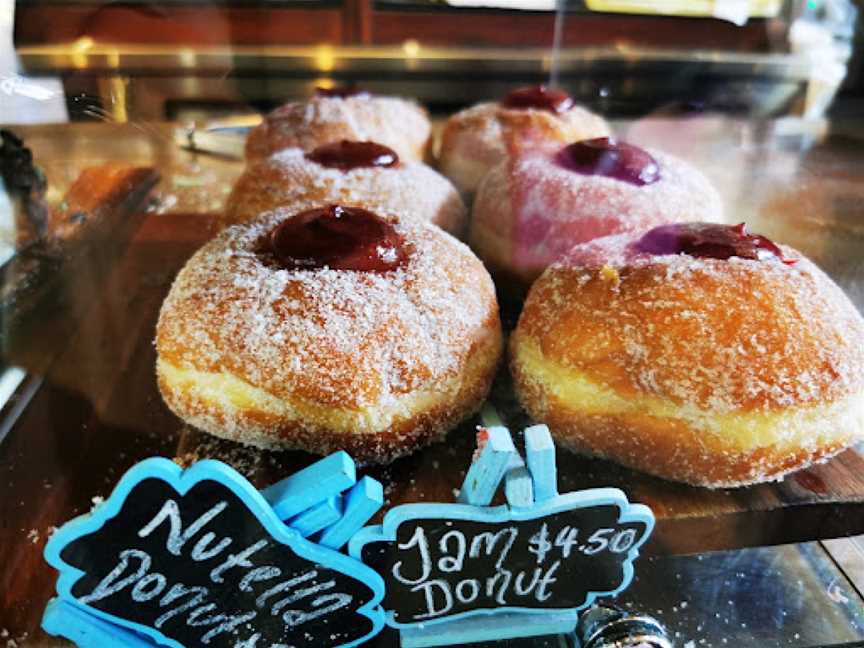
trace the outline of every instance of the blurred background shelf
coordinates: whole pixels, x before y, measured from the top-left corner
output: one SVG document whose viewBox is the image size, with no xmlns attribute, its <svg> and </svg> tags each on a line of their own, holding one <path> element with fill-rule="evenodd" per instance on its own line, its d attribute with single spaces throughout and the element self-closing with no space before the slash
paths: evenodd
<svg viewBox="0 0 864 648">
<path fill-rule="evenodd" d="M 15 16 L 15 47 L 22 70 L 31 77 L 50 76 L 62 78 L 71 120 L 84 119 L 93 105 L 120 121 L 135 119 L 159 120 L 248 109 L 266 110 L 289 98 L 307 96 L 314 86 L 354 82 L 376 92 L 413 96 L 436 110 L 450 110 L 475 101 L 502 95 L 514 85 L 549 82 L 551 75 L 579 101 L 612 117 L 709 111 L 753 117 L 822 114 L 850 71 L 847 88 L 860 88 L 858 60 L 851 59 L 854 22 L 807 19 L 804 0 L 788 0 L 772 17 L 752 17 L 739 25 L 717 17 L 594 12 L 581 2 L 568 2 L 560 18 L 560 50 L 553 52 L 556 12 L 479 7 L 456 7 L 439 1 L 363 0 L 279 2 L 124 2 L 44 0 L 17 1 Z M 529 8 L 535 0 L 521 0 Z"/>
</svg>

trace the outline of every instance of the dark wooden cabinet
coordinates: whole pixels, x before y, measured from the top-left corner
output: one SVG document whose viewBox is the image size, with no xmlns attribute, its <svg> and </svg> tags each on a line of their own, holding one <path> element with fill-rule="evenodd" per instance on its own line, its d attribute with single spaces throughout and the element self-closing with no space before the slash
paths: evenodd
<svg viewBox="0 0 864 648">
<path fill-rule="evenodd" d="M 16 45 L 21 46 L 70 43 L 85 37 L 101 43 L 180 45 L 199 47 L 230 45 L 391 45 L 414 39 L 426 45 L 468 47 L 488 46 L 547 47 L 552 43 L 554 12 L 456 8 L 438 2 L 375 2 L 371 0 L 346 0 L 337 3 L 324 0 L 229 2 L 209 2 L 196 0 L 116 1 L 19 0 L 16 9 Z M 755 18 L 742 28 L 716 19 L 644 16 L 591 13 L 583 9 L 568 11 L 562 43 L 568 47 L 619 45 L 760 52 L 771 50 L 776 23 Z"/>
</svg>

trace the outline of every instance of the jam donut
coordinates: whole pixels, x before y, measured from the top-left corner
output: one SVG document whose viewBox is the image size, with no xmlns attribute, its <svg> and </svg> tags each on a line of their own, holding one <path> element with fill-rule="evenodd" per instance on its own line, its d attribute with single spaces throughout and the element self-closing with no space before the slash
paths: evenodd
<svg viewBox="0 0 864 648">
<path fill-rule="evenodd" d="M 320 146 L 308 153 L 296 148 L 286 149 L 267 158 L 251 162 L 236 184 L 227 201 L 224 219 L 227 225 L 246 222 L 263 212 L 281 206 L 299 202 L 316 202 L 320 204 L 341 203 L 400 213 L 412 213 L 458 236 L 463 232 L 467 218 L 467 211 L 458 192 L 448 180 L 426 165 L 413 161 L 401 161 L 397 153 L 388 147 L 375 143 L 343 140 Z"/>
<path fill-rule="evenodd" d="M 423 160 L 426 155 L 431 134 L 431 125 L 425 110 L 415 103 L 401 98 L 376 96 L 357 89 L 319 89 L 308 101 L 287 103 L 265 116 L 263 122 L 249 133 L 246 145 L 246 159 L 262 158 L 287 148 L 299 148 L 307 152 L 323 144 L 345 139 L 356 141 L 374 141 L 393 148 L 403 160 Z"/>
<path fill-rule="evenodd" d="M 509 143 L 527 138 L 565 142 L 610 135 L 609 125 L 602 118 L 575 104 L 572 98 L 564 91 L 540 86 L 516 89 L 498 103 L 480 103 L 453 115 L 446 124 L 442 136 L 439 154 L 439 167 L 465 195 L 473 195 L 486 173 L 504 157 Z"/>
<path fill-rule="evenodd" d="M 718 193 L 702 174 L 684 161 L 657 151 L 648 151 L 607 137 L 564 145 L 516 150 L 489 173 L 482 183 L 475 201 L 469 242 L 493 273 L 512 283 L 515 292 L 524 291 L 552 261 L 576 244 L 612 234 L 641 231 L 669 222 L 722 221 L 722 204 Z"/>
<path fill-rule="evenodd" d="M 332 205 L 304 209 L 300 214 L 278 208 L 249 223 L 228 228 L 197 252 L 180 272 L 161 310 L 156 336 L 158 383 L 165 402 L 184 421 L 211 434 L 255 446 L 299 449 L 324 454 L 343 448 L 361 462 L 387 462 L 436 440 L 479 407 L 487 394 L 501 351 L 501 330 L 493 283 L 481 263 L 462 243 L 430 224 L 384 212 Z"/>
<path fill-rule="evenodd" d="M 532 287 L 511 343 L 512 370 L 520 399 L 531 416 L 548 424 L 560 443 L 576 451 L 602 456 L 667 479 L 712 487 L 731 487 L 779 479 L 785 474 L 831 456 L 864 438 L 864 321 L 850 300 L 821 270 L 795 250 L 747 233 L 744 227 L 696 223 L 663 225 L 642 235 L 615 235 L 579 245 L 548 269 Z"/>
</svg>

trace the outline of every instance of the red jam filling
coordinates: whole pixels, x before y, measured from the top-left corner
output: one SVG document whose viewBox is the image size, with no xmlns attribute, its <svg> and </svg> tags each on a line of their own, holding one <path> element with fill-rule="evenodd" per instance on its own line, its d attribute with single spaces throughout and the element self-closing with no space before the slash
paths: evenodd
<svg viewBox="0 0 864 648">
<path fill-rule="evenodd" d="M 345 98 L 357 96 L 369 96 L 368 92 L 353 85 L 348 86 L 338 86 L 330 88 L 321 87 L 321 86 L 316 87 L 315 95 L 319 97 L 338 98 Z"/>
<path fill-rule="evenodd" d="M 733 226 L 705 223 L 664 224 L 651 230 L 634 243 L 636 250 L 656 255 L 685 254 L 696 257 L 726 260 L 733 257 L 760 261 L 775 258 L 788 265 L 794 265 L 798 260 L 786 258 L 780 248 L 772 241 L 766 237 L 748 233 L 744 223 Z"/>
<path fill-rule="evenodd" d="M 659 164 L 650 154 L 641 148 L 606 137 L 579 141 L 564 147 L 557 155 L 557 163 L 566 169 L 586 175 L 599 175 L 641 186 L 657 182 L 661 177 Z"/>
<path fill-rule="evenodd" d="M 542 86 L 525 87 L 517 89 L 509 93 L 501 102 L 504 107 L 514 109 L 538 109 L 560 114 L 569 110 L 574 104 L 573 100 L 565 91 Z"/>
<path fill-rule="evenodd" d="M 399 161 L 397 153 L 386 146 L 372 142 L 361 142 L 345 140 L 326 144 L 318 147 L 306 155 L 307 159 L 329 168 L 337 168 L 345 171 L 365 167 L 393 167 L 398 165 Z"/>
<path fill-rule="evenodd" d="M 392 225 L 374 213 L 361 208 L 331 205 L 302 212 L 279 224 L 268 236 L 269 250 L 282 267 L 289 270 L 325 268 L 370 272 L 385 272 L 397 269 L 407 261 L 404 241 Z"/>
</svg>

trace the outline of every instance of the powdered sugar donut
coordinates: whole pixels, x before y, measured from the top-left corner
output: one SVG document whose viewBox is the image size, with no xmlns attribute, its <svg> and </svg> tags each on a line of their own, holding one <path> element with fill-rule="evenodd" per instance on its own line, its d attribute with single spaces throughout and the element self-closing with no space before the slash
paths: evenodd
<svg viewBox="0 0 864 648">
<path fill-rule="evenodd" d="M 234 224 L 248 221 L 265 211 L 284 205 L 301 202 L 336 203 L 360 206 L 403 214 L 412 213 L 458 236 L 462 234 L 467 220 L 467 210 L 458 192 L 448 180 L 428 166 L 416 161 L 401 161 L 395 151 L 381 144 L 343 140 L 321 146 L 308 153 L 296 148 L 286 149 L 261 160 L 251 161 L 235 185 L 226 203 L 225 224 Z"/>
<path fill-rule="evenodd" d="M 425 110 L 415 103 L 401 98 L 376 96 L 365 92 L 353 90 L 320 90 L 307 101 L 287 103 L 265 116 L 263 122 L 249 133 L 246 145 L 246 159 L 262 158 L 284 149 L 294 147 L 309 151 L 323 144 L 344 139 L 358 141 L 374 141 L 393 148 L 403 160 L 423 160 L 426 155 L 431 133 L 431 125 Z"/>
<path fill-rule="evenodd" d="M 706 177 L 686 162 L 658 151 L 647 151 L 606 137 L 560 146 L 530 147 L 514 151 L 491 171 L 482 183 L 474 205 L 470 235 L 472 248 L 495 274 L 512 283 L 517 292 L 526 289 L 552 261 L 576 244 L 612 234 L 642 231 L 663 223 L 697 221 L 722 221 L 723 210 L 720 197 Z"/>
<path fill-rule="evenodd" d="M 540 139 L 564 142 L 610 135 L 610 129 L 602 118 L 579 106 L 563 91 L 540 86 L 516 89 L 500 102 L 481 103 L 459 112 L 449 119 L 443 130 L 439 154 L 439 168 L 465 195 L 473 195 L 487 172 L 504 158 L 509 144 L 525 139 Z"/>
<path fill-rule="evenodd" d="M 501 351 L 501 330 L 493 283 L 478 259 L 460 242 L 428 223 L 387 213 L 376 214 L 357 207 L 310 207 L 299 213 L 277 209 L 247 224 L 230 227 L 196 253 L 179 273 L 161 310 L 156 337 L 159 389 L 170 408 L 189 424 L 220 437 L 262 447 L 297 448 L 324 454 L 343 448 L 363 462 L 386 462 L 442 437 L 453 426 L 479 408 L 489 388 Z"/>
<path fill-rule="evenodd" d="M 702 224 L 675 224 L 658 227 L 641 236 L 629 234 L 606 237 L 576 247 L 547 270 L 531 289 L 512 341 L 512 369 L 520 399 L 532 416 L 547 423 L 560 443 L 576 451 L 599 455 L 668 479 L 714 487 L 730 487 L 772 480 L 835 454 L 864 437 L 864 321 L 851 302 L 828 277 L 800 253 L 733 226 Z"/>
</svg>

